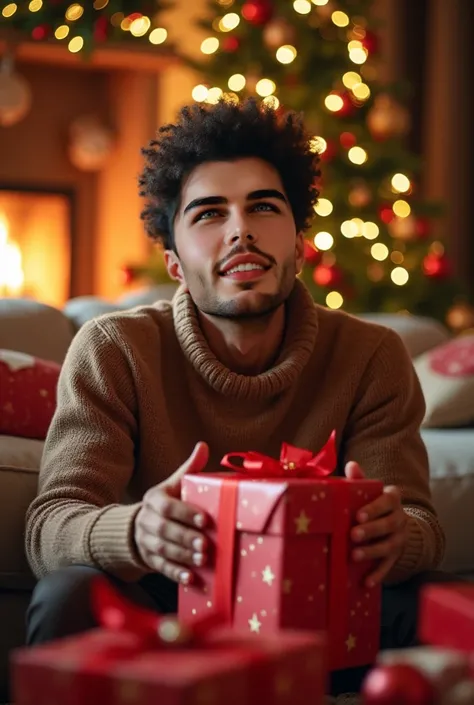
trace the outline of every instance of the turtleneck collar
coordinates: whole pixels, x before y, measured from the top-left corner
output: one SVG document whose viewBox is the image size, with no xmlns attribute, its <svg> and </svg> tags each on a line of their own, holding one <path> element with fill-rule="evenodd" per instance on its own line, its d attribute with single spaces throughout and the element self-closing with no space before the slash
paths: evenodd
<svg viewBox="0 0 474 705">
<path fill-rule="evenodd" d="M 318 326 L 317 309 L 307 289 L 301 281 L 297 279 L 293 290 L 286 303 L 286 332 L 280 352 L 274 365 L 260 374 L 253 376 L 235 373 L 223 365 L 212 352 L 202 331 L 195 305 L 189 293 L 180 288 L 173 297 L 173 314 L 175 331 L 184 354 L 197 373 L 217 392 L 236 399 L 257 401 L 278 395 L 294 384 L 308 361 L 314 348 Z"/>
</svg>

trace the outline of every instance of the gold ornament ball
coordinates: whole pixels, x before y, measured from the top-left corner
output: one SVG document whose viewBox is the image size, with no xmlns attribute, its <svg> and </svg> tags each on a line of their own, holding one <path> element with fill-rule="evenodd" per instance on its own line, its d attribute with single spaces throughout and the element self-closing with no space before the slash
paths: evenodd
<svg viewBox="0 0 474 705">
<path fill-rule="evenodd" d="M 466 302 L 461 302 L 453 305 L 449 310 L 446 317 L 446 321 L 450 328 L 456 333 L 460 333 L 474 328 L 474 307 Z"/>
<path fill-rule="evenodd" d="M 375 98 L 374 103 L 367 116 L 367 124 L 372 136 L 376 139 L 385 139 L 406 134 L 410 128 L 410 116 L 407 110 L 388 94 L 380 94 Z"/>
<path fill-rule="evenodd" d="M 416 219 L 411 215 L 403 218 L 399 217 L 396 217 L 387 225 L 391 236 L 399 240 L 406 241 L 410 241 L 416 237 Z"/>
<path fill-rule="evenodd" d="M 361 183 L 353 186 L 349 193 L 348 199 L 351 206 L 358 208 L 362 208 L 366 206 L 371 202 L 372 198 L 372 192 L 365 183 Z"/>
<path fill-rule="evenodd" d="M 263 36 L 264 42 L 267 48 L 276 50 L 283 45 L 292 44 L 295 40 L 295 32 L 293 27 L 283 18 L 275 18 L 266 25 L 263 31 Z"/>
</svg>

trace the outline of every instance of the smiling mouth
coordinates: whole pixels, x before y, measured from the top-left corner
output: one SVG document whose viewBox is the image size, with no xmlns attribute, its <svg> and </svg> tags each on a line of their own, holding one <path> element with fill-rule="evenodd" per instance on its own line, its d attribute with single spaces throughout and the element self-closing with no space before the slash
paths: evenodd
<svg viewBox="0 0 474 705">
<path fill-rule="evenodd" d="M 266 266 L 254 263 L 244 263 L 235 266 L 219 274 L 224 277 L 230 275 L 243 272 L 260 271 L 268 271 L 270 268 L 270 266 Z"/>
</svg>

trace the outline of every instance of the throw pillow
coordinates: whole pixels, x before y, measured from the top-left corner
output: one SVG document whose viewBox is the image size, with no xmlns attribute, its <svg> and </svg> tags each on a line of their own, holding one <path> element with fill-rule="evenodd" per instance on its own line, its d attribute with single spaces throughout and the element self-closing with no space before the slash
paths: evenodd
<svg viewBox="0 0 474 705">
<path fill-rule="evenodd" d="M 45 439 L 56 405 L 56 389 L 61 366 L 54 362 L 42 360 L 26 354 L 9 350 L 0 349 L 0 434 L 41 440 Z"/>
<path fill-rule="evenodd" d="M 414 363 L 424 394 L 427 408 L 423 426 L 428 427 L 445 427 L 464 426 L 474 421 L 474 335 L 465 335 L 450 341 L 431 350 L 417 358 Z"/>
</svg>

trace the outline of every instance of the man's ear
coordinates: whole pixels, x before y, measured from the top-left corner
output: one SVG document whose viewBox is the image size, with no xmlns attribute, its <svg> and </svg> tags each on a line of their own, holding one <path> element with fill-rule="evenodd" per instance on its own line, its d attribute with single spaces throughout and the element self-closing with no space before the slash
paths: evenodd
<svg viewBox="0 0 474 705">
<path fill-rule="evenodd" d="M 305 240 L 303 232 L 298 232 L 296 236 L 295 250 L 296 258 L 296 266 L 297 274 L 300 274 L 302 270 L 305 258 L 304 251 L 304 242 Z"/>
<path fill-rule="evenodd" d="M 174 280 L 178 282 L 182 285 L 186 286 L 185 276 L 184 275 L 178 255 L 172 250 L 164 250 L 164 259 L 168 274 Z"/>
</svg>

